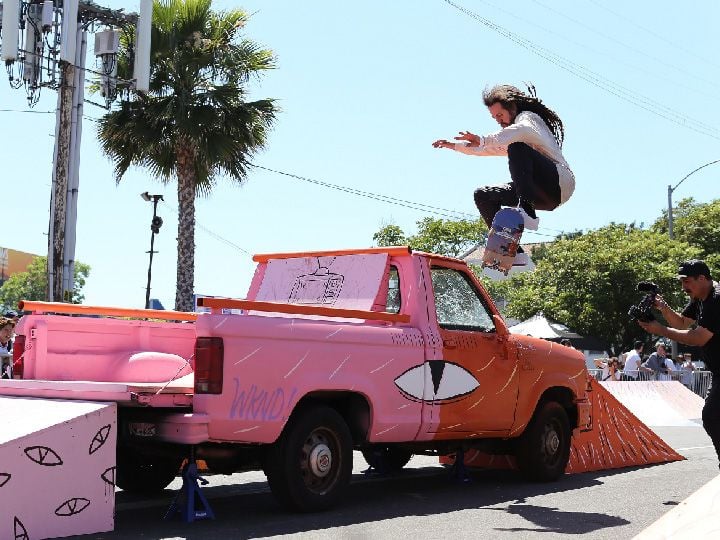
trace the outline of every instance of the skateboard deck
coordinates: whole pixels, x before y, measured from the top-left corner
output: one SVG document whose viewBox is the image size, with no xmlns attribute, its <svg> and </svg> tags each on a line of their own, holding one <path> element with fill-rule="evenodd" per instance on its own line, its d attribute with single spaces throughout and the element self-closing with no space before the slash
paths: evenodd
<svg viewBox="0 0 720 540">
<path fill-rule="evenodd" d="M 499 270 L 507 275 L 513 264 L 524 228 L 524 219 L 521 213 L 515 208 L 502 208 L 494 217 L 483 256 L 482 266 Z"/>
</svg>

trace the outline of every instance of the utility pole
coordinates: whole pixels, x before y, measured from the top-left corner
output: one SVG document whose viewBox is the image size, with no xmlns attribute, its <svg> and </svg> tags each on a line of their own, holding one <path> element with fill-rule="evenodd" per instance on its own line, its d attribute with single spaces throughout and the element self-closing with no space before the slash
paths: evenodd
<svg viewBox="0 0 720 540">
<path fill-rule="evenodd" d="M 84 96 L 87 31 L 99 25 L 111 29 L 95 35 L 95 55 L 102 58 L 103 66 L 100 81 L 106 101 L 104 108 L 108 109 L 115 98 L 118 81 L 116 74 L 119 28 L 133 26 L 137 29 L 135 45 L 134 79 L 120 82 L 139 91 L 148 91 L 150 32 L 152 13 L 152 0 L 140 0 L 142 20 L 134 13 L 126 13 L 97 5 L 91 0 L 6 0 L 1 7 L 0 59 L 5 62 L 12 88 L 26 87 L 30 106 L 36 104 L 42 87 L 57 89 L 58 95 L 48 237 L 48 300 L 70 302 L 73 292 L 79 172 Z"/>
<path fill-rule="evenodd" d="M 51 232 L 48 241 L 48 265 L 52 261 L 49 288 L 49 301 L 69 301 L 65 296 L 64 278 L 63 274 L 65 266 L 65 244 L 68 207 L 68 179 L 70 175 L 71 163 L 71 147 L 73 140 L 72 120 L 73 104 L 75 100 L 75 66 L 69 62 L 62 61 L 60 67 L 60 85 L 58 93 L 58 103 L 55 146 L 55 157 L 53 171 L 53 183 L 50 226 Z"/>
</svg>

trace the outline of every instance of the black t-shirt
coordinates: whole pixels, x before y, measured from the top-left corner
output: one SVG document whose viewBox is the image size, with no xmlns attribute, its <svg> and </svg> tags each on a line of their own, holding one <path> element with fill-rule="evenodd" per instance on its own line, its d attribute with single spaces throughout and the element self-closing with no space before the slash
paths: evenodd
<svg viewBox="0 0 720 540">
<path fill-rule="evenodd" d="M 696 321 L 698 325 L 703 327 L 713 333 L 713 337 L 704 345 L 701 348 L 702 357 L 706 364 L 707 368 L 714 374 L 720 374 L 720 285 L 716 283 L 706 299 L 702 301 L 692 300 L 683 310 L 682 315 Z"/>
</svg>

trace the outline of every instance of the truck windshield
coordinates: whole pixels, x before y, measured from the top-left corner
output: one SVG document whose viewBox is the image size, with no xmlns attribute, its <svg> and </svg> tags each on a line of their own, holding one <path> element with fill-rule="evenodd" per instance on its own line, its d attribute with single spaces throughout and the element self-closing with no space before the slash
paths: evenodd
<svg viewBox="0 0 720 540">
<path fill-rule="evenodd" d="M 439 267 L 431 267 L 431 273 L 432 283 L 434 292 L 437 320 L 440 327 L 450 329 L 476 330 L 490 332 L 495 330 L 491 314 L 484 304 L 478 292 L 470 282 L 465 274 L 454 269 Z"/>
</svg>

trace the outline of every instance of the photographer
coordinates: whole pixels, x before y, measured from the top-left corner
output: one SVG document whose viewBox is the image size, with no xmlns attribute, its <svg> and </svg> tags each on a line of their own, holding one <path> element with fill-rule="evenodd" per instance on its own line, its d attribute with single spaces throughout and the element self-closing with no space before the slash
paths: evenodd
<svg viewBox="0 0 720 540">
<path fill-rule="evenodd" d="M 655 306 L 661 313 L 670 326 L 665 326 L 656 321 L 645 322 L 638 320 L 638 324 L 649 333 L 665 337 L 687 345 L 700 347 L 703 359 L 711 372 L 713 381 L 707 393 L 702 414 L 703 426 L 710 437 L 720 459 L 720 379 L 716 379 L 720 374 L 720 286 L 714 285 L 708 266 L 701 260 L 689 260 L 680 264 L 677 276 L 680 280 L 683 291 L 689 296 L 690 301 L 680 314 L 670 308 L 659 294 L 655 300 Z"/>
</svg>

